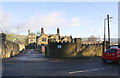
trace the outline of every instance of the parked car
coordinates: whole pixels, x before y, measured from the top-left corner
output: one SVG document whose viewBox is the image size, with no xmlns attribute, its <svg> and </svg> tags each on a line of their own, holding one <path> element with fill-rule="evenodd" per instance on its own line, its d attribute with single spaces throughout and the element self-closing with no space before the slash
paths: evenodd
<svg viewBox="0 0 120 78">
<path fill-rule="evenodd" d="M 118 46 L 112 46 L 109 48 L 116 48 L 117 50 Z"/>
<path fill-rule="evenodd" d="M 103 53 L 103 54 L 101 58 L 105 64 L 108 60 L 109 61 L 118 62 L 116 63 L 120 64 L 120 48 L 115 47 L 111 47 L 104 52 Z"/>
</svg>

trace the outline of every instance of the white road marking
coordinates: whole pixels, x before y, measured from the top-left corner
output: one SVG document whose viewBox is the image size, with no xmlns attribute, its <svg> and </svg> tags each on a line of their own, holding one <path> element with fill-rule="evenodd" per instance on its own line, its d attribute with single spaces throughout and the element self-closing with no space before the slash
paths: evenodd
<svg viewBox="0 0 120 78">
<path fill-rule="evenodd" d="M 86 70 L 79 71 L 75 71 L 69 72 L 69 74 L 80 73 L 86 72 L 99 70 L 108 69 L 112 68 L 113 67 L 108 67 L 106 68 L 99 68 Z"/>
</svg>

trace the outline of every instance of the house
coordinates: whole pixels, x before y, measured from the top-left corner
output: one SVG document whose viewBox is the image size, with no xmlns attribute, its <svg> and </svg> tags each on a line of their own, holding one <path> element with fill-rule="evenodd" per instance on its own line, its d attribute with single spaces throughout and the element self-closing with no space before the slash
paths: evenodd
<svg viewBox="0 0 120 78">
<path fill-rule="evenodd" d="M 50 42 L 72 42 L 72 36 L 60 36 L 60 32 L 58 27 L 57 30 L 57 34 L 45 34 L 44 29 L 45 28 L 41 28 L 41 35 L 37 38 L 37 42 L 39 45 L 44 44 L 42 45 L 46 45 Z"/>
<path fill-rule="evenodd" d="M 30 30 L 28 30 L 28 37 L 27 35 L 28 44 L 35 43 L 36 43 L 36 35 L 35 34 L 30 32 Z"/>
<path fill-rule="evenodd" d="M 60 36 L 60 31 L 59 31 L 59 28 L 57 28 L 57 34 L 45 34 L 45 32 L 44 32 L 44 28 L 41 28 L 41 33 L 40 36 L 36 37 L 35 34 L 30 34 L 30 31 L 28 31 L 28 43 L 36 42 L 37 44 L 39 44 L 39 45 L 48 45 L 49 42 L 72 42 L 73 41 L 72 36 Z M 35 39 L 36 38 L 36 39 Z M 36 40 L 36 41 L 35 41 Z"/>
</svg>

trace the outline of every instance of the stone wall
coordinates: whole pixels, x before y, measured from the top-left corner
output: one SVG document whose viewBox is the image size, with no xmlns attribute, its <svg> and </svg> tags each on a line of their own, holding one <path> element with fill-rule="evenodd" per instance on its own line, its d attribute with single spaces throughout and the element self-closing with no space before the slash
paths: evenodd
<svg viewBox="0 0 120 78">
<path fill-rule="evenodd" d="M 49 57 L 61 58 L 62 57 L 67 57 L 71 56 L 69 57 L 76 56 L 76 44 L 74 43 L 49 43 L 49 46 L 48 44 L 46 51 L 47 49 L 46 54 L 46 56 Z"/>
<path fill-rule="evenodd" d="M 0 33 L 0 38 L 1 42 L 0 40 L 0 45 L 1 49 L 0 47 L 0 53 L 2 58 L 8 58 L 12 56 L 14 56 L 20 53 L 21 50 L 24 49 L 24 46 L 10 41 L 6 40 L 6 34 L 2 33 L 1 35 Z"/>
<path fill-rule="evenodd" d="M 78 47 L 78 52 L 77 50 L 78 54 L 77 56 L 79 57 L 84 56 L 101 56 L 102 54 L 102 47 L 103 49 L 102 44 L 94 44 L 96 45 L 90 44 L 83 45 L 85 44 L 82 45 Z"/>
<path fill-rule="evenodd" d="M 49 43 L 46 49 L 46 55 L 47 57 L 62 58 L 76 58 L 81 57 L 96 56 L 101 56 L 102 54 L 102 44 L 83 44 L 80 42 L 77 43 L 75 42 L 71 43 Z"/>
<path fill-rule="evenodd" d="M 19 51 L 21 51 L 25 49 L 25 45 L 21 44 L 19 44 Z"/>
<path fill-rule="evenodd" d="M 5 44 L 3 41 L 2 48 L 2 58 L 8 58 L 12 56 L 16 56 L 14 55 L 19 54 L 19 45 L 15 43 L 13 43 L 9 41 L 5 41 Z"/>
</svg>

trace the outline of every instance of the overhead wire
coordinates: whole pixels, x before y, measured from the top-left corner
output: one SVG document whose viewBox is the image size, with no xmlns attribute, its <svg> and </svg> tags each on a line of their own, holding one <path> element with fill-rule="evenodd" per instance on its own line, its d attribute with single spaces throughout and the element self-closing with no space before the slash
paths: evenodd
<svg viewBox="0 0 120 78">
<path fill-rule="evenodd" d="M 105 12 L 98 8 L 94 5 L 89 2 L 84 2 L 86 3 L 91 7 L 92 7 L 101 14 L 104 15 L 102 14 L 107 14 Z"/>
</svg>

